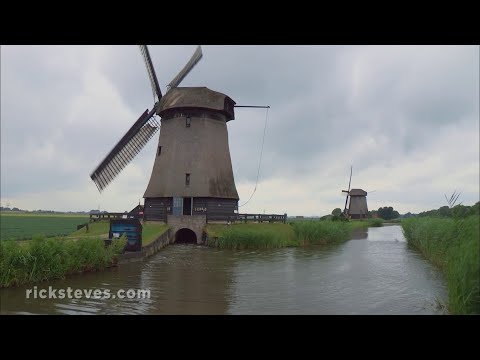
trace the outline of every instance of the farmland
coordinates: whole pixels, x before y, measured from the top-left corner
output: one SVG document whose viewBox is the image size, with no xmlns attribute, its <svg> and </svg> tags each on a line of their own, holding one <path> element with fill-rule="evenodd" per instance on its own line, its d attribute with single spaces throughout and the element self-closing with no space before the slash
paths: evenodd
<svg viewBox="0 0 480 360">
<path fill-rule="evenodd" d="M 70 234 L 76 230 L 76 226 L 82 223 L 88 222 L 89 216 L 53 214 L 55 215 L 42 215 L 21 213 L 17 214 L 5 213 L 1 213 L 0 218 L 0 239 L 5 240 L 13 238 L 17 240 L 30 239 L 35 235 L 43 235 L 48 236 L 65 235 Z"/>
</svg>

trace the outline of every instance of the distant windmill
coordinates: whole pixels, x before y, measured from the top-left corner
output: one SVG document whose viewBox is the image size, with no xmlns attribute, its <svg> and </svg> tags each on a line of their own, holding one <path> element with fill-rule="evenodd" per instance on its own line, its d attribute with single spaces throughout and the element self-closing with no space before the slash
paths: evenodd
<svg viewBox="0 0 480 360">
<path fill-rule="evenodd" d="M 350 189 L 353 167 L 351 165 L 351 171 L 349 183 L 348 190 L 343 190 L 341 191 L 347 194 L 347 195 L 343 214 L 351 219 L 364 219 L 368 218 L 368 210 L 366 198 L 367 192 L 361 189 Z M 348 204 L 348 213 L 347 210 L 347 202 Z M 350 202 L 348 203 L 349 198 L 350 198 Z"/>
</svg>

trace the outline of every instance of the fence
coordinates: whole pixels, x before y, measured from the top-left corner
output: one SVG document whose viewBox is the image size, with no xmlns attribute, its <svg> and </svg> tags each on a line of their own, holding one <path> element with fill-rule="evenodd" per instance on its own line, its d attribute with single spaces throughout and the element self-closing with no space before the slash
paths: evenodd
<svg viewBox="0 0 480 360">
<path fill-rule="evenodd" d="M 286 223 L 287 218 L 287 214 L 280 215 L 278 214 L 235 214 L 237 215 L 223 216 L 207 216 L 207 222 L 217 222 L 215 221 L 222 222 L 240 223 L 255 222 L 279 222 Z"/>
<path fill-rule="evenodd" d="M 279 215 L 281 214 L 245 214 L 223 215 L 213 215 L 207 213 L 207 222 L 225 222 L 236 223 L 259 222 L 261 223 L 266 222 L 272 223 L 273 222 L 279 222 L 286 223 L 287 218 L 287 214 Z M 100 213 L 98 214 L 90 214 L 90 222 L 94 222 L 103 220 L 118 219 L 134 217 L 136 218 L 139 216 L 130 215 L 126 213 Z"/>
</svg>

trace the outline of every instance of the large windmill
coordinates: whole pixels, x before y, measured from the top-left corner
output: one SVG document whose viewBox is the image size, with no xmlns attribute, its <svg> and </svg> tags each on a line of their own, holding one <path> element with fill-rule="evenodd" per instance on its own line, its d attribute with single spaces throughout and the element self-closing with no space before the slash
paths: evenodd
<svg viewBox="0 0 480 360">
<path fill-rule="evenodd" d="M 140 46 L 146 65 L 152 88 L 158 99 L 151 110 L 146 110 L 115 146 L 90 176 L 101 192 L 108 185 L 148 142 L 160 128 L 160 122 L 156 120 L 155 115 L 161 116 L 161 129 L 151 176 L 145 193 L 144 220 L 167 220 L 167 215 L 205 215 L 209 220 L 221 219 L 233 215 L 238 209 L 238 195 L 234 180 L 228 142 L 227 122 L 234 119 L 234 101 L 226 95 L 203 87 L 177 87 L 180 83 L 202 57 L 202 51 L 199 45 L 190 60 L 180 72 L 167 86 L 166 93 L 162 95 L 147 45 Z"/>
<path fill-rule="evenodd" d="M 348 190 L 342 190 L 343 193 L 346 193 L 346 200 L 344 209 L 343 214 L 351 219 L 364 219 L 368 218 L 368 210 L 366 198 L 367 192 L 361 189 L 350 189 L 353 167 L 352 165 L 349 183 Z M 348 213 L 347 210 L 347 204 L 350 197 L 350 201 L 348 205 Z"/>
</svg>

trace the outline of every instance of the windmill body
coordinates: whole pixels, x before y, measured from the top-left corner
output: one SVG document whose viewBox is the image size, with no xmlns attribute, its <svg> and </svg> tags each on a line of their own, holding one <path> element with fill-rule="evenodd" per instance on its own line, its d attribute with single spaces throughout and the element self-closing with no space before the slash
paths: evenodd
<svg viewBox="0 0 480 360">
<path fill-rule="evenodd" d="M 361 189 L 350 189 L 351 182 L 353 169 L 353 166 L 351 166 L 351 172 L 349 181 L 348 190 L 342 190 L 342 192 L 346 194 L 345 208 L 342 215 L 352 219 L 368 219 L 368 208 L 366 198 L 367 192 Z M 348 205 L 348 213 L 347 210 L 347 203 Z"/>
<path fill-rule="evenodd" d="M 177 87 L 168 92 L 161 100 L 157 112 L 161 117 L 161 129 L 151 177 L 144 195 L 145 201 L 145 220 L 167 220 L 168 215 L 206 215 L 207 221 L 233 216 L 238 208 L 238 195 L 234 180 L 228 141 L 227 122 L 234 119 L 234 101 L 226 95 L 203 87 Z"/>
<path fill-rule="evenodd" d="M 348 211 L 348 216 L 352 219 L 368 219 L 368 208 L 366 198 L 367 192 L 361 189 L 351 189 L 349 195 L 350 199 Z"/>
</svg>

